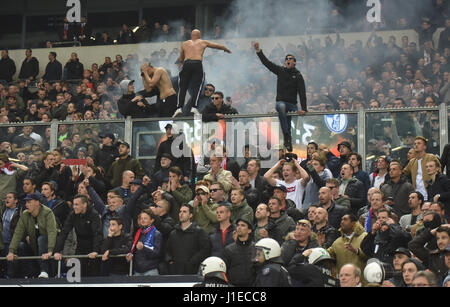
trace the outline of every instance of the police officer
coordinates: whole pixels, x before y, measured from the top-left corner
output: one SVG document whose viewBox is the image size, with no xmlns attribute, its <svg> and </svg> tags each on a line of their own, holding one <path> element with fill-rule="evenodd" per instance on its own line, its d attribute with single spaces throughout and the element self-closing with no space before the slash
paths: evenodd
<svg viewBox="0 0 450 307">
<path fill-rule="evenodd" d="M 259 270 L 258 270 L 254 285 L 256 287 L 291 287 L 291 282 L 289 274 L 285 267 L 283 266 L 283 262 L 280 256 L 281 254 L 281 250 L 280 246 L 276 240 L 269 238 L 264 238 L 255 243 L 256 252 L 256 256 L 255 260 Z"/>
<path fill-rule="evenodd" d="M 288 271 L 292 279 L 292 285 L 296 287 L 339 287 L 339 281 L 336 277 L 337 273 L 335 265 L 335 260 L 331 257 L 326 249 L 319 247 L 317 248 L 310 249 L 301 254 L 294 256 L 288 267 Z"/>
<path fill-rule="evenodd" d="M 231 286 L 228 281 L 226 274 L 226 265 L 224 261 L 218 257 L 212 256 L 207 258 L 202 262 L 200 266 L 199 273 L 204 279 L 202 283 L 194 285 L 194 287 L 229 287 Z"/>
</svg>

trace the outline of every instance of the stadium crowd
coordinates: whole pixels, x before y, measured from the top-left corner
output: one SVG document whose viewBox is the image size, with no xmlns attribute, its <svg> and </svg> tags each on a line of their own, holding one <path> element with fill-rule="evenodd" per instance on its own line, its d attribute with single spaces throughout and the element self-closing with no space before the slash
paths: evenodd
<svg viewBox="0 0 450 307">
<path fill-rule="evenodd" d="M 55 262 L 67 255 L 89 255 L 82 263 L 82 276 L 126 275 L 132 258 L 134 275 L 196 274 L 203 260 L 210 256 L 221 257 L 226 264 L 229 283 L 238 286 L 262 285 L 262 281 L 279 274 L 290 274 L 290 284 L 300 286 L 316 285 L 365 286 L 369 284 L 362 273 L 372 257 L 391 267 L 393 274 L 380 285 L 397 287 L 449 285 L 450 251 L 450 186 L 449 171 L 449 144 L 440 157 L 433 143 L 439 124 L 429 112 L 387 114 L 391 121 L 376 119 L 368 132 L 368 152 L 378 156 L 368 173 L 362 170 L 363 157 L 357 153 L 352 138 L 339 143 L 336 157 L 325 144 L 308 143 L 308 157 L 300 163 L 295 155 L 280 149 L 278 162 L 269 169 L 262 169 L 260 159 L 248 155 L 240 162 L 226 156 L 226 147 L 214 143 L 204 165 L 207 171 L 199 175 L 191 159 L 174 157 L 171 146 L 177 136 L 171 124 L 165 126 L 166 133 L 158 148 L 156 164 L 153 170 L 144 169 L 139 161 L 130 155 L 130 146 L 108 130 L 101 131 L 93 125 L 82 130 L 73 125 L 60 125 L 57 149 L 50 151 L 48 127 L 30 124 L 20 129 L 5 126 L 0 136 L 0 173 L 1 227 L 0 246 L 7 261 L 2 262 L 2 277 L 52 277 L 56 275 Z M 343 110 L 365 108 L 436 106 L 449 101 L 450 18 L 437 47 L 431 42 L 430 20 L 423 20 L 418 46 L 404 37 L 399 46 L 393 37 L 385 43 L 374 31 L 366 45 L 357 40 L 347 48 L 338 33 L 334 44 L 329 37 L 322 46 L 320 40 L 313 40 L 297 45 L 279 46 L 270 52 L 269 59 L 282 59 L 286 53 L 296 55 L 307 85 L 306 93 L 309 111 Z M 56 52 L 51 51 L 44 75 L 38 78 L 40 61 L 32 56 L 32 50 L 27 50 L 16 84 L 11 84 L 17 66 L 3 49 L 0 64 L 0 123 L 70 121 L 119 118 L 124 116 L 141 117 L 157 117 L 146 100 L 123 100 L 136 91 L 129 77 L 139 75 L 142 61 L 165 67 L 175 62 L 179 52 L 160 50 L 141 60 L 134 55 L 106 57 L 104 63 L 85 68 L 75 52 L 64 66 L 58 61 Z M 204 59 L 206 74 L 212 69 L 225 71 L 222 81 L 215 84 L 205 82 L 202 98 L 205 116 L 212 105 L 229 113 L 273 113 L 275 90 L 255 55 L 249 50 L 235 50 L 253 75 L 229 74 L 219 54 Z M 280 254 L 266 260 L 284 265 L 262 270 L 253 262 L 259 240 L 273 238 L 280 249 Z M 87 162 L 76 171 L 63 163 L 63 158 L 79 158 Z M 405 145 L 409 151 L 402 152 L 401 159 L 393 159 L 389 147 Z M 322 248 L 323 257 L 315 262 L 308 259 L 316 248 Z M 219 89 L 226 81 L 230 84 L 229 101 Z M 40 261 L 16 260 L 17 256 L 40 255 Z M 278 286 L 274 277 L 267 285 Z M 380 145 L 390 145 L 383 153 Z"/>
</svg>

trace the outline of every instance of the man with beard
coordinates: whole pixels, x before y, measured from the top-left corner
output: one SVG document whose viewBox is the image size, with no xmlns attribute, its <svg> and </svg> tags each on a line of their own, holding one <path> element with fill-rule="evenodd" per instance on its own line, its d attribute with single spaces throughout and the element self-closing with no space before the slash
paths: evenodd
<svg viewBox="0 0 450 307">
<path fill-rule="evenodd" d="M 106 175 L 106 179 L 108 183 L 110 183 L 112 187 L 116 187 L 121 185 L 122 181 L 122 175 L 125 170 L 130 170 L 134 173 L 136 178 L 142 179 L 144 172 L 143 168 L 138 160 L 130 156 L 130 145 L 125 142 L 118 142 L 119 159 L 113 162 Z"/>
</svg>

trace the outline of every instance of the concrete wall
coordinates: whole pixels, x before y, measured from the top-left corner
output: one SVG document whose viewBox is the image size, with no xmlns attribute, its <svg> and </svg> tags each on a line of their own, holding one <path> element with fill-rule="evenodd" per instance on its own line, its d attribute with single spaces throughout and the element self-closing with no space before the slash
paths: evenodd
<svg viewBox="0 0 450 307">
<path fill-rule="evenodd" d="M 93 62 L 101 65 L 104 61 L 105 56 L 110 56 L 113 60 L 116 54 L 121 54 L 125 59 L 128 54 L 137 54 L 141 60 L 146 57 L 150 58 L 150 54 L 163 48 L 169 53 L 175 48 L 179 48 L 182 42 L 167 42 L 165 43 L 149 43 L 122 45 L 96 46 L 72 47 L 61 47 L 49 49 L 43 48 L 37 49 L 33 49 L 33 55 L 39 60 L 40 66 L 40 72 L 39 77 L 43 74 L 48 61 L 48 53 L 54 50 L 57 54 L 57 58 L 64 66 L 72 52 L 76 52 L 85 68 L 90 68 Z M 260 42 L 261 48 L 268 49 L 272 49 L 279 43 L 284 46 L 290 43 L 296 45 L 300 44 L 302 39 L 307 41 L 310 37 L 302 36 L 286 36 L 282 37 L 247 38 L 243 39 L 232 39 L 217 41 L 226 45 L 230 42 L 245 50 L 251 48 L 251 42 L 256 40 Z M 397 45 L 401 44 L 401 37 L 407 35 L 410 41 L 418 42 L 418 34 L 413 30 L 404 30 L 400 31 L 383 31 L 377 32 L 377 35 L 382 37 L 386 43 L 390 35 L 396 37 Z M 359 32 L 357 33 L 345 33 L 341 34 L 341 38 L 345 40 L 345 45 L 348 46 L 356 40 L 362 40 L 364 46 L 371 32 Z M 17 69 L 16 78 L 20 70 L 21 64 L 25 57 L 25 49 L 9 50 L 10 57 L 15 61 Z M 334 43 L 336 36 L 333 34 L 323 34 L 319 35 L 313 35 L 312 38 L 320 38 L 323 45 L 325 37 L 330 36 Z M 442 29 L 436 32 L 435 37 L 437 38 Z M 211 51 L 207 49 L 206 54 Z"/>
</svg>

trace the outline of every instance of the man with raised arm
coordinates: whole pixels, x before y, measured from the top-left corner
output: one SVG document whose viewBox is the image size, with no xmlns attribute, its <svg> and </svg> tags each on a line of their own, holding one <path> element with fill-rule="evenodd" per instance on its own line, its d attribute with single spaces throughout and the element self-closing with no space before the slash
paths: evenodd
<svg viewBox="0 0 450 307">
<path fill-rule="evenodd" d="M 307 111 L 307 102 L 305 86 L 305 82 L 303 77 L 299 70 L 296 69 L 296 60 L 294 56 L 290 54 L 286 54 L 284 67 L 277 65 L 267 59 L 263 53 L 258 42 L 253 42 L 253 46 L 262 63 L 273 73 L 277 75 L 277 86 L 276 107 L 284 137 L 284 147 L 290 152 L 292 152 L 291 127 L 291 116 L 286 115 L 289 112 L 296 112 L 300 115 L 304 115 Z M 297 102 L 297 95 L 299 96 L 302 110 L 298 111 Z"/>
<path fill-rule="evenodd" d="M 182 113 L 182 109 L 184 105 L 187 90 L 191 84 L 193 91 L 193 105 L 192 112 L 197 113 L 198 99 L 200 95 L 204 80 L 204 74 L 202 62 L 204 52 L 207 47 L 222 50 L 228 53 L 232 53 L 229 49 L 223 45 L 205 40 L 201 40 L 201 33 L 198 29 L 194 29 L 191 33 L 191 39 L 182 43 L 180 50 L 180 55 L 178 61 L 183 64 L 182 68 L 179 74 L 179 86 L 177 107 L 178 107 L 174 115 L 175 116 Z"/>
</svg>

